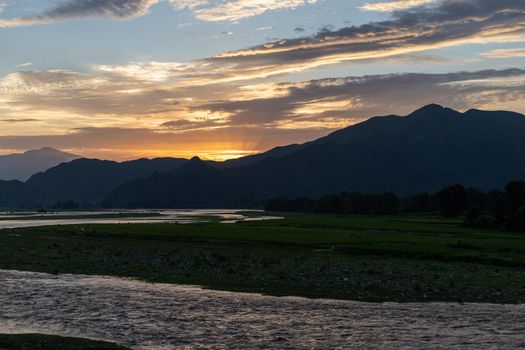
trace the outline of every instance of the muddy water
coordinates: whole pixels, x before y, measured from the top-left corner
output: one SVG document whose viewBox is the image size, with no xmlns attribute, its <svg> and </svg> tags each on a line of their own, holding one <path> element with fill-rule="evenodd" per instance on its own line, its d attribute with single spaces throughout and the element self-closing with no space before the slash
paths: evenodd
<svg viewBox="0 0 525 350">
<path fill-rule="evenodd" d="M 196 287 L 146 283 L 115 278 L 63 275 L 55 276 L 42 274 L 0 270 L 0 333 L 35 332 L 109 340 L 138 349 L 426 349 L 525 349 L 525 306 L 432 303 L 428 304 L 379 304 L 326 300 L 311 300 L 300 298 L 280 298 L 250 294 L 208 291 Z"/>
</svg>

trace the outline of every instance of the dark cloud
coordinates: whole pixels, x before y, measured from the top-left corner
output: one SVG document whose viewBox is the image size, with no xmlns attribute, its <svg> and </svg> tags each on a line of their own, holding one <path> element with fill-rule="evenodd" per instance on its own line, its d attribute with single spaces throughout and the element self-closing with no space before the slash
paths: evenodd
<svg viewBox="0 0 525 350">
<path fill-rule="evenodd" d="M 91 17 L 99 17 L 115 19 L 126 19 L 142 15 L 146 13 L 150 6 L 158 2 L 158 0 L 67 0 L 48 10 L 38 15 L 20 18 L 16 18 L 0 21 L 0 27 L 21 26 L 35 24 L 50 23 L 58 21 L 76 18 Z"/>
<path fill-rule="evenodd" d="M 502 108 L 506 103 L 519 102 L 525 100 L 525 70 L 516 69 L 490 70 L 475 72 L 463 72 L 443 74 L 431 74 L 417 73 L 378 75 L 359 77 L 333 78 L 294 83 L 281 83 L 281 89 L 288 89 L 288 94 L 283 96 L 237 101 L 223 101 L 199 107 L 218 112 L 232 113 L 231 120 L 232 125 L 254 124 L 263 125 L 279 123 L 287 120 L 291 122 L 301 120 L 317 121 L 328 117 L 346 119 L 350 122 L 389 112 L 403 115 L 429 103 L 437 103 L 457 109 L 482 108 Z M 523 79 L 513 84 L 505 83 L 521 77 Z M 335 103 L 338 101 L 348 101 L 347 105 Z M 307 113 L 308 107 L 314 111 L 310 114 Z M 522 114 L 525 110 L 519 110 Z"/>
<path fill-rule="evenodd" d="M 525 0 L 446 0 L 433 7 L 428 6 L 394 12 L 390 21 L 374 22 L 363 25 L 346 27 L 336 30 L 326 27 L 320 30 L 316 35 L 292 39 L 283 39 L 247 49 L 225 53 L 214 57 L 208 61 L 218 63 L 236 63 L 236 68 L 250 70 L 257 66 L 266 68 L 269 73 L 283 71 L 287 67 L 298 69 L 303 66 L 307 69 L 318 66 L 337 63 L 348 60 L 366 59 L 418 52 L 455 45 L 470 43 L 485 43 L 499 41 L 518 40 L 525 36 Z"/>
<path fill-rule="evenodd" d="M 401 23 L 430 22 L 436 22 L 453 21 L 469 19 L 477 19 L 491 16 L 495 13 L 504 11 L 522 13 L 525 9 L 525 2 L 521 0 L 444 0 L 436 7 L 421 7 L 414 10 L 400 11 L 394 12 L 394 16 L 398 18 Z"/>
<path fill-rule="evenodd" d="M 221 126 L 221 123 L 212 120 L 198 121 L 191 121 L 182 119 L 178 120 L 168 121 L 161 124 L 161 127 L 168 129 L 183 130 L 193 129 L 200 128 L 205 128 Z"/>
<path fill-rule="evenodd" d="M 150 6 L 157 1 L 147 0 L 70 0 L 63 3 L 43 14 L 42 16 L 48 18 L 63 18 L 86 17 L 90 17 L 99 16 L 103 17 L 123 19 L 139 15 L 145 13 Z"/>
<path fill-rule="evenodd" d="M 0 119 L 0 122 L 7 123 L 21 123 L 32 122 L 41 121 L 38 119 L 32 119 L 26 118 L 28 119 Z"/>
</svg>

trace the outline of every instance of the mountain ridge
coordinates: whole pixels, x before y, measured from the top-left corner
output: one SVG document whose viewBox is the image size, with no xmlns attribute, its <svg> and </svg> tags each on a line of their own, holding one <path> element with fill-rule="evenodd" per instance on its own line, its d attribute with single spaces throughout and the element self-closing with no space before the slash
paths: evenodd
<svg viewBox="0 0 525 350">
<path fill-rule="evenodd" d="M 522 114 L 504 111 L 486 111 L 471 109 L 462 113 L 432 103 L 404 116 L 389 115 L 374 117 L 360 123 L 333 132 L 324 137 L 304 143 L 278 147 L 263 153 L 221 163 L 202 160 L 196 156 L 190 160 L 172 158 L 140 159 L 121 163 L 94 159 L 76 159 L 31 176 L 27 182 L 0 182 L 0 207 L 45 206 L 60 201 L 73 200 L 79 202 L 102 203 L 111 207 L 216 207 L 220 206 L 255 207 L 273 197 L 320 196 L 341 191 L 375 193 L 392 192 L 403 195 L 434 191 L 454 183 L 460 183 L 486 190 L 501 188 L 507 181 L 525 178 L 525 164 L 522 160 L 525 153 L 525 119 Z"/>
<path fill-rule="evenodd" d="M 43 147 L 39 149 L 29 150 L 22 153 L 17 153 L 4 155 L 0 155 L 0 180 L 17 180 L 24 181 L 37 172 L 45 171 L 62 163 L 68 162 L 82 157 L 69 153 L 65 152 L 49 147 Z"/>
<path fill-rule="evenodd" d="M 123 162 L 84 158 L 79 158 L 67 163 L 63 163 L 47 170 L 33 175 L 25 182 L 0 181 L 0 207 L 43 207 L 52 205 L 56 203 L 72 200 L 81 203 L 90 203 L 94 205 L 102 201 L 109 192 L 118 185 L 141 178 L 146 178 L 156 173 L 169 172 L 182 165 L 186 159 L 170 158 L 141 159 Z M 27 194 L 25 196 L 15 193 L 16 191 Z"/>
<path fill-rule="evenodd" d="M 117 187 L 105 200 L 115 206 L 124 206 L 131 201 L 136 205 L 144 204 L 139 196 L 133 196 L 143 186 L 157 189 L 159 203 L 169 206 L 178 202 L 176 198 L 187 198 L 191 195 L 185 189 L 194 187 L 193 196 L 207 199 L 203 205 L 211 203 L 215 205 L 253 205 L 275 196 L 316 196 L 343 191 L 350 191 L 374 193 L 391 192 L 404 195 L 437 190 L 445 186 L 458 182 L 484 189 L 501 188 L 507 181 L 525 177 L 525 165 L 519 158 L 525 151 L 525 117 L 519 113 L 500 111 L 481 111 L 473 109 L 463 113 L 433 104 L 423 107 L 404 117 L 392 115 L 372 118 L 302 145 L 293 145 L 279 149 L 280 155 L 275 156 L 275 149 L 257 156 L 257 160 L 231 167 L 222 167 L 213 182 L 221 191 L 204 184 L 197 186 L 190 179 L 184 182 L 183 168 L 176 170 L 174 174 L 160 176 L 153 181 L 146 179 L 137 180 L 133 185 Z M 147 201 L 150 206 L 155 203 L 151 196 Z M 169 177 L 178 178 L 178 182 L 172 182 Z"/>
</svg>

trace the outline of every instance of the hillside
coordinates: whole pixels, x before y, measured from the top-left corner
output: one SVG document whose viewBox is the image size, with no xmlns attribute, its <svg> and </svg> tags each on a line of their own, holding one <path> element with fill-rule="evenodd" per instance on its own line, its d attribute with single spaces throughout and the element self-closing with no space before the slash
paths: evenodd
<svg viewBox="0 0 525 350">
<path fill-rule="evenodd" d="M 405 117 L 395 116 L 375 117 L 364 122 L 335 132 L 325 137 L 303 145 L 293 145 L 273 150 L 266 154 L 230 162 L 230 166 L 210 167 L 198 159 L 194 159 L 191 166 L 183 167 L 170 173 L 157 175 L 121 185 L 109 194 L 106 201 L 113 206 L 165 206 L 172 207 L 185 206 L 236 205 L 253 206 L 269 198 L 277 196 L 315 196 L 342 191 L 353 191 L 375 193 L 391 191 L 401 195 L 437 190 L 450 184 L 459 183 L 484 189 L 501 188 L 508 180 L 525 178 L 525 163 L 522 158 L 525 153 L 525 118 L 522 114 L 500 111 L 488 112 L 473 109 L 463 113 L 436 105 L 428 105 Z"/>
<path fill-rule="evenodd" d="M 187 160 L 174 158 L 159 158 L 154 160 L 142 159 L 120 163 L 112 161 L 93 159 L 78 159 L 52 168 L 44 172 L 33 175 L 27 182 L 13 181 L 0 181 L 0 207 L 9 208 L 49 206 L 61 201 L 73 200 L 79 203 L 91 203 L 95 204 L 101 202 L 110 191 L 119 185 L 134 180 L 148 177 L 156 173 L 170 172 L 184 164 Z"/>
<path fill-rule="evenodd" d="M 0 180 L 14 180 L 25 181 L 32 175 L 49 169 L 62 163 L 68 162 L 81 157 L 54 149 L 46 147 L 40 149 L 27 151 L 23 153 L 4 155 L 0 156 Z"/>
</svg>

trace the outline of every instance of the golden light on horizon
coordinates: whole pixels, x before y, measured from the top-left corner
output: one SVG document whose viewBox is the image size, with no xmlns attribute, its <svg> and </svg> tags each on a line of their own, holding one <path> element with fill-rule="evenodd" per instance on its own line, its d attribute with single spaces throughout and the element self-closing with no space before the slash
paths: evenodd
<svg viewBox="0 0 525 350">
<path fill-rule="evenodd" d="M 103 159 L 117 161 L 126 161 L 144 158 L 152 159 L 157 158 L 181 158 L 190 159 L 196 156 L 204 160 L 217 161 L 224 161 L 260 153 L 258 150 L 224 149 L 219 149 L 179 150 L 160 150 L 156 149 L 140 150 L 126 150 L 104 149 L 62 148 L 61 150 L 65 152 L 75 154 L 81 157 Z M 0 155 L 4 154 L 19 153 L 25 152 L 22 150 L 6 150 L 0 150 Z"/>
</svg>

